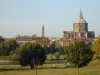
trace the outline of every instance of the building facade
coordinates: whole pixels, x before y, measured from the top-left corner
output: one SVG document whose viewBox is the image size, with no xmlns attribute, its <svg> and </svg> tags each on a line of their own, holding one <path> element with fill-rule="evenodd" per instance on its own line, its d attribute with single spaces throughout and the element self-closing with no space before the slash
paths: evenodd
<svg viewBox="0 0 100 75">
<path fill-rule="evenodd" d="M 23 36 L 18 35 L 14 38 L 16 39 L 16 43 L 17 41 L 20 47 L 22 46 L 27 42 L 36 42 L 40 43 L 41 46 L 45 46 L 45 45 L 49 47 L 50 45 L 50 41 L 48 37 L 45 37 L 44 33 L 45 33 L 44 29 L 45 31 L 44 26 L 43 24 L 42 31 L 42 35 L 40 36 L 35 35 L 37 34 L 30 36 L 25 35 Z"/>
<path fill-rule="evenodd" d="M 89 42 L 93 42 L 95 39 L 95 32 L 93 31 L 88 31 L 88 24 L 84 18 L 83 20 L 83 16 L 81 8 L 78 16 L 78 18 L 73 24 L 73 31 L 63 31 L 62 36 L 63 37 L 59 39 L 58 42 L 60 45 L 65 46 L 69 46 L 70 43 L 74 43 L 73 42 L 78 40 L 79 41 L 83 41 L 87 43 Z"/>
<path fill-rule="evenodd" d="M 78 18 L 73 24 L 73 31 L 63 31 L 63 32 L 62 34 L 63 38 L 69 39 L 78 38 L 95 38 L 95 32 L 93 31 L 88 31 L 88 24 L 85 20 L 84 18 L 83 20 L 82 10 L 80 8 L 80 12 Z"/>
</svg>

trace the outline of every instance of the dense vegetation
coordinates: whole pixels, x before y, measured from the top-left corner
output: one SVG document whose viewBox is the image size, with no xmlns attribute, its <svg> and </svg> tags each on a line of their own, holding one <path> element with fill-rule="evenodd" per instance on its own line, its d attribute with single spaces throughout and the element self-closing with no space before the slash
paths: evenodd
<svg viewBox="0 0 100 75">
<path fill-rule="evenodd" d="M 94 52 L 92 51 L 91 50 L 91 44 L 92 46 L 92 48 L 96 50 L 93 50 L 96 52 L 94 53 L 99 53 L 99 49 L 97 51 L 96 49 L 96 45 L 99 48 L 100 46 L 99 47 L 100 43 L 99 42 L 95 43 L 96 41 L 93 43 L 93 46 L 92 43 L 88 43 L 88 44 L 84 42 L 74 42 L 74 45 L 73 43 L 68 46 L 63 46 L 65 47 L 58 45 L 59 46 L 54 46 L 56 45 L 52 44 L 48 47 L 46 46 L 42 47 L 40 44 L 35 42 L 36 43 L 31 43 L 29 42 L 25 44 L 21 47 L 18 47 L 18 45 L 16 41 L 17 40 L 12 39 L 10 40 L 9 41 L 0 43 L 0 55 L 1 57 L 10 56 L 11 60 L 14 61 L 20 61 L 20 63 L 23 67 L 24 66 L 30 65 L 32 69 L 33 68 L 35 67 L 35 66 L 44 64 L 45 60 L 46 60 L 47 63 L 49 61 L 49 62 L 54 61 L 55 63 L 60 61 L 58 61 L 61 57 L 61 56 L 66 54 L 67 55 L 62 58 L 63 59 L 64 59 L 64 62 L 69 62 L 73 64 L 79 68 L 84 66 L 88 66 L 87 65 L 91 60 L 93 56 Z M 49 59 L 48 61 L 46 59 L 46 56 L 48 60 Z M 57 61 L 54 60 L 57 59 Z M 63 60 L 59 60 L 62 61 L 63 61 Z M 98 42 L 98 39 L 97 40 Z"/>
<path fill-rule="evenodd" d="M 45 63 L 46 57 L 46 52 L 45 51 L 40 44 L 36 42 L 35 44 L 35 42 L 33 43 L 28 42 L 27 44 L 26 42 L 25 46 L 24 44 L 22 48 L 21 46 L 20 53 L 20 59 L 19 57 L 20 63 L 23 67 L 24 66 L 30 65 L 31 67 L 32 70 L 33 68 L 38 66 L 36 65 L 43 65 L 44 61 Z"/>
<path fill-rule="evenodd" d="M 14 49 L 18 48 L 18 44 L 15 39 L 10 39 L 9 41 L 3 42 L 0 43 L 0 56 L 6 56 L 10 55 L 10 52 L 16 50 Z"/>
<path fill-rule="evenodd" d="M 66 57 L 67 61 L 73 64 L 77 67 L 78 71 L 78 75 L 79 75 L 79 68 L 83 67 L 88 65 L 88 64 L 91 60 L 93 58 L 94 52 L 92 51 L 89 43 L 88 44 L 82 41 L 75 41 L 75 42 L 69 45 L 66 49 Z"/>
<path fill-rule="evenodd" d="M 99 35 L 92 45 L 92 51 L 93 49 L 98 56 L 100 55 L 100 35 Z"/>
</svg>

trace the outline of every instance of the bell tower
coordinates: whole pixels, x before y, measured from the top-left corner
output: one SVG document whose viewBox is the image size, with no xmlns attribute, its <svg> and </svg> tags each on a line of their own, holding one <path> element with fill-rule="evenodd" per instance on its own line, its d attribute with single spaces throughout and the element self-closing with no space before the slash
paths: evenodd
<svg viewBox="0 0 100 75">
<path fill-rule="evenodd" d="M 42 37 L 44 37 L 44 31 L 45 33 L 44 25 L 43 23 L 42 30 Z"/>
</svg>

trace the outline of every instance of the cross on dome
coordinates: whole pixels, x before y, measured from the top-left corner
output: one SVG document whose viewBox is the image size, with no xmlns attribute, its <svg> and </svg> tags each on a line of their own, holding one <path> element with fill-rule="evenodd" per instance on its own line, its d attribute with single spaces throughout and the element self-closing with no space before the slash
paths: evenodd
<svg viewBox="0 0 100 75">
<path fill-rule="evenodd" d="M 83 19 L 82 10 L 80 8 L 79 18 L 82 19 Z"/>
</svg>

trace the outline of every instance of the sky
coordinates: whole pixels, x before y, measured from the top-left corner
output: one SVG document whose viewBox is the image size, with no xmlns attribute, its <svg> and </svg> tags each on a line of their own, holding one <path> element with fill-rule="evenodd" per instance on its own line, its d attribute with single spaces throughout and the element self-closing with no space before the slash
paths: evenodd
<svg viewBox="0 0 100 75">
<path fill-rule="evenodd" d="M 88 30 L 90 31 L 94 31 L 96 36 L 100 35 L 100 0 L 0 0 L 0 36 L 3 36 L 5 38 L 11 38 L 16 36 L 17 35 L 22 35 L 20 36 L 27 35 L 31 36 L 35 34 L 38 36 L 41 36 L 42 34 L 42 27 L 44 23 L 45 32 L 45 36 L 56 37 L 62 37 L 62 32 L 65 31 L 73 31 L 73 23 L 77 20 L 80 10 L 81 9 L 82 9 L 83 17 L 87 22 L 88 24 Z"/>
</svg>

